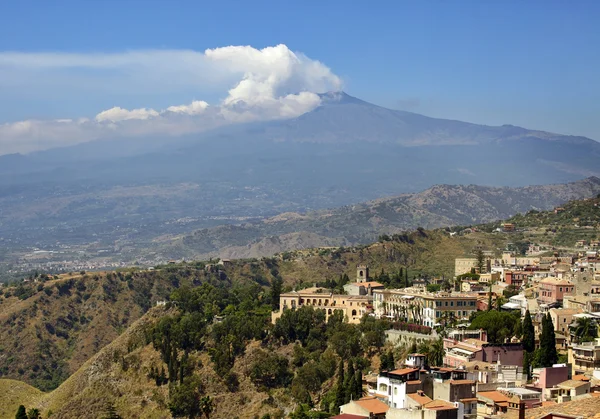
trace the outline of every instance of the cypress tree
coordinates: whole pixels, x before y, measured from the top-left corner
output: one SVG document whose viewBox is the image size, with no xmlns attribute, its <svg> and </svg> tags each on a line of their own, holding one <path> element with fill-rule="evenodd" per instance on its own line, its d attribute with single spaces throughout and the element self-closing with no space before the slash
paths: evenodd
<svg viewBox="0 0 600 419">
<path fill-rule="evenodd" d="M 20 405 L 18 408 L 15 418 L 16 419 L 27 419 L 27 415 L 25 406 L 24 405 Z"/>
<path fill-rule="evenodd" d="M 361 398 L 363 393 L 362 384 L 362 372 L 358 369 L 355 373 L 355 383 L 354 396 L 354 400 L 357 400 Z"/>
<path fill-rule="evenodd" d="M 527 381 L 531 379 L 531 356 L 532 356 L 529 352 L 525 351 L 524 350 L 523 359 L 523 370 L 527 377 Z"/>
<path fill-rule="evenodd" d="M 526 352 L 530 353 L 534 351 L 535 347 L 535 333 L 534 328 L 529 310 L 527 310 L 523 322 L 523 347 Z"/>
<path fill-rule="evenodd" d="M 355 372 L 353 362 L 349 360 L 348 366 L 347 373 L 345 377 L 344 390 L 345 388 L 345 403 L 349 403 L 353 395 L 353 391 L 355 387 L 354 381 L 355 377 Z"/>
<path fill-rule="evenodd" d="M 406 267 L 405 272 L 405 288 L 408 288 L 408 267 Z"/>
<path fill-rule="evenodd" d="M 338 412 L 341 405 L 345 404 L 344 376 L 344 363 L 342 358 L 340 361 L 338 372 L 338 379 L 337 384 L 335 401 Z"/>
<path fill-rule="evenodd" d="M 547 335 L 548 333 L 548 349 L 547 347 L 548 354 L 548 361 L 549 365 L 547 366 L 551 366 L 558 362 L 558 355 L 556 347 L 556 339 L 555 335 L 554 326 L 549 312 L 546 316 L 547 320 L 546 322 L 548 330 Z"/>
<path fill-rule="evenodd" d="M 491 311 L 492 307 L 492 287 L 490 283 L 490 289 L 488 295 L 488 303 L 487 310 L 488 312 Z"/>
</svg>

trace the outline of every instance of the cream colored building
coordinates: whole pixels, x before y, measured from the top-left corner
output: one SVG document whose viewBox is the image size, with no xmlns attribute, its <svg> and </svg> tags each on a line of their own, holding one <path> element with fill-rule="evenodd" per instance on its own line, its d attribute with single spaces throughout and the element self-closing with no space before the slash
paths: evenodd
<svg viewBox="0 0 600 419">
<path fill-rule="evenodd" d="M 326 320 L 336 311 L 342 311 L 345 317 L 349 323 L 360 323 L 361 318 L 370 311 L 371 304 L 373 296 L 367 295 L 344 295 L 331 293 L 329 289 L 316 287 L 307 289 L 280 294 L 280 311 L 272 313 L 272 322 L 274 323 L 282 314 L 284 310 L 291 309 L 297 309 L 303 306 L 310 306 L 324 311 L 326 316 Z"/>
<path fill-rule="evenodd" d="M 468 319 L 471 314 L 476 311 L 477 296 L 473 294 L 440 292 L 432 293 L 416 288 L 407 288 L 394 290 L 373 290 L 373 306 L 376 317 L 390 317 L 431 327 L 445 320 L 457 319 L 455 320 Z"/>
</svg>

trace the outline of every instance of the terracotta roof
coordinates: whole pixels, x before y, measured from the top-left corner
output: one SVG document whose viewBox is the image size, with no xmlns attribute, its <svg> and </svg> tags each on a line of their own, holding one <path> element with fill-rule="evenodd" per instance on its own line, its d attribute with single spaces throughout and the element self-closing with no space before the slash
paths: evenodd
<svg viewBox="0 0 600 419">
<path fill-rule="evenodd" d="M 479 399 L 479 396 L 492 400 L 495 403 L 508 402 L 508 397 L 501 393 L 497 391 L 485 391 L 483 392 L 478 392 L 477 395 Z"/>
<path fill-rule="evenodd" d="M 409 374 L 413 372 L 419 371 L 419 369 L 417 368 L 402 368 L 404 369 L 400 369 L 394 370 L 390 372 L 391 374 L 400 375 L 404 375 Z"/>
<path fill-rule="evenodd" d="M 420 380 L 413 380 L 405 382 L 410 385 L 415 385 L 419 384 L 420 386 L 421 382 Z"/>
<path fill-rule="evenodd" d="M 578 374 L 580 375 L 575 375 L 571 378 L 574 380 L 581 381 L 590 381 L 590 378 L 582 374 Z"/>
<path fill-rule="evenodd" d="M 462 380 L 450 380 L 451 385 L 452 384 L 459 385 L 471 384 L 469 385 L 475 384 L 475 381 L 473 380 L 468 380 L 464 379 Z"/>
<path fill-rule="evenodd" d="M 572 416 L 577 417 L 600 419 L 600 398 L 592 397 L 574 401 L 528 409 L 525 412 L 525 419 L 541 419 L 552 413 Z M 518 419 L 518 411 L 509 410 L 506 414 L 503 415 L 503 419 Z"/>
<path fill-rule="evenodd" d="M 546 401 L 542 402 L 542 407 L 557 405 L 558 403 L 554 401 Z"/>
<path fill-rule="evenodd" d="M 562 387 L 572 388 L 576 388 L 581 386 L 587 384 L 586 382 L 579 380 L 575 380 L 571 379 L 557 384 L 557 386 Z"/>
<path fill-rule="evenodd" d="M 374 414 L 384 414 L 389 410 L 389 406 L 379 400 L 374 396 L 370 397 L 365 397 L 355 401 L 354 402 L 371 413 Z"/>
<path fill-rule="evenodd" d="M 409 397 L 417 403 L 422 406 L 430 402 L 432 402 L 432 399 L 425 395 L 423 395 L 416 393 L 410 393 L 406 395 Z"/>
<path fill-rule="evenodd" d="M 369 417 L 363 416 L 343 413 L 335 416 L 330 417 L 330 419 L 366 419 Z"/>
<path fill-rule="evenodd" d="M 442 400 L 435 400 L 423 406 L 424 409 L 433 410 L 446 410 L 457 409 L 457 407 L 453 404 L 449 402 Z"/>
</svg>

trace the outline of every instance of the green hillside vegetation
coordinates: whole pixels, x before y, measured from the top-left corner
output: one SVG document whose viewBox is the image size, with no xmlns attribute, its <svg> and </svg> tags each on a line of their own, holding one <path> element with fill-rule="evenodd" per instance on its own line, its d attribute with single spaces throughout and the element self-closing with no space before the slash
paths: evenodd
<svg viewBox="0 0 600 419">
<path fill-rule="evenodd" d="M 598 197 L 589 199 L 571 201 L 553 211 L 539 211 L 531 210 L 524 214 L 518 214 L 508 219 L 507 222 L 511 222 L 524 227 L 551 227 L 555 226 L 560 227 L 577 225 L 583 227 L 598 227 L 600 224 L 600 194 Z"/>
<path fill-rule="evenodd" d="M 256 283 L 231 284 L 225 281 L 208 281 L 196 286 L 184 286 L 172 292 L 168 306 L 154 308 L 88 361 L 56 390 L 44 394 L 28 391 L 10 399 L 11 407 L 22 403 L 27 409 L 37 407 L 45 417 L 78 418 L 84 410 L 89 417 L 102 417 L 110 411 L 127 418 L 197 417 L 201 414 L 215 418 L 230 418 L 233 411 L 244 417 L 269 414 L 273 417 L 284 417 L 296 410 L 315 405 L 328 414 L 336 412 L 339 398 L 344 403 L 361 395 L 360 372 L 378 367 L 382 354 L 385 359 L 385 367 L 394 368 L 394 359 L 402 357 L 384 346 L 384 331 L 392 326 L 388 321 L 365 317 L 360 325 L 348 325 L 340 315 L 334 315 L 327 322 L 322 311 L 304 307 L 296 311 L 287 311 L 275 325 L 270 324 L 270 313 L 276 299 L 272 289 L 265 289 Z M 440 344 L 420 346 L 419 350 L 427 353 L 431 363 L 441 363 Z M 0 386 L 9 386 L 8 380 L 0 380 Z M 0 419 L 14 417 L 10 413 L 1 415 Z"/>
</svg>

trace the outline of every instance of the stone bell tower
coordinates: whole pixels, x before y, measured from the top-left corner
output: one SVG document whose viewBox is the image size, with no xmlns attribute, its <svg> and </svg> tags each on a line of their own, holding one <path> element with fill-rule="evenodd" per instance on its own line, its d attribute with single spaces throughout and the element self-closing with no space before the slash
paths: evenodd
<svg viewBox="0 0 600 419">
<path fill-rule="evenodd" d="M 369 268 L 367 265 L 363 264 L 359 264 L 358 266 L 357 264 L 357 282 L 360 283 L 368 282 L 369 280 Z"/>
</svg>

